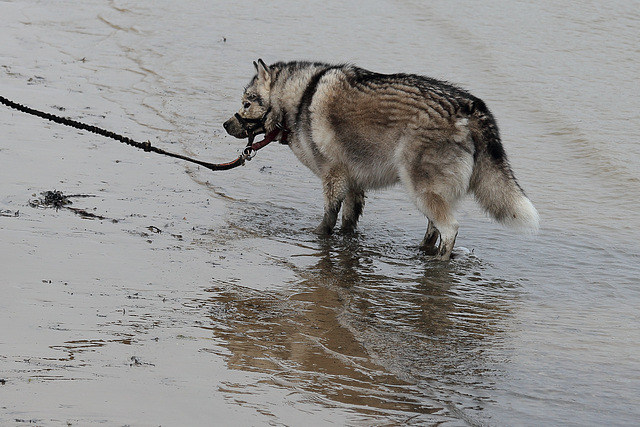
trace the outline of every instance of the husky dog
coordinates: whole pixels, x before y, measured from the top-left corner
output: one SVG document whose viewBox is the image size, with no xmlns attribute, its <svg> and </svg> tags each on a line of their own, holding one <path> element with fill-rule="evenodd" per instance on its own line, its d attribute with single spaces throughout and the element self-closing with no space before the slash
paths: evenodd
<svg viewBox="0 0 640 427">
<path fill-rule="evenodd" d="M 244 90 L 241 109 L 223 124 L 226 131 L 239 139 L 262 133 L 289 146 L 300 161 L 314 172 L 322 181 L 324 197 L 324 218 L 315 231 L 323 236 L 331 233 L 342 207 L 342 230 L 347 233 L 354 229 L 363 210 L 366 190 L 387 187 L 398 182 L 402 183 L 419 210 L 428 218 L 428 226 L 420 247 L 440 260 L 449 260 L 458 232 L 458 223 L 454 217 L 455 204 L 470 191 L 484 210 L 499 222 L 534 232 L 538 225 L 538 213 L 517 182 L 507 160 L 495 119 L 483 101 L 464 90 L 446 82 L 413 74 L 380 74 L 350 65 L 332 65 L 314 62 L 279 62 L 269 66 L 259 59 L 255 64 L 256 74 Z"/>
</svg>

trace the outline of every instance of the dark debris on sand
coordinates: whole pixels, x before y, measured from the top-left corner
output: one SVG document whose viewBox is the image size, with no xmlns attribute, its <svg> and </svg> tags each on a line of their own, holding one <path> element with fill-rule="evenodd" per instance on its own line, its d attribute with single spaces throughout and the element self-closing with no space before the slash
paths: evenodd
<svg viewBox="0 0 640 427">
<path fill-rule="evenodd" d="M 29 200 L 29 205 L 34 208 L 55 208 L 57 212 L 60 209 L 67 209 L 86 219 L 96 219 L 103 220 L 107 219 L 106 217 L 89 212 L 84 209 L 68 206 L 74 203 L 69 199 L 76 198 L 80 198 L 97 197 L 94 195 L 81 194 L 65 195 L 62 191 L 54 190 L 52 191 L 46 191 L 40 193 L 42 197 L 35 199 Z M 118 222 L 115 219 L 111 221 Z"/>
</svg>

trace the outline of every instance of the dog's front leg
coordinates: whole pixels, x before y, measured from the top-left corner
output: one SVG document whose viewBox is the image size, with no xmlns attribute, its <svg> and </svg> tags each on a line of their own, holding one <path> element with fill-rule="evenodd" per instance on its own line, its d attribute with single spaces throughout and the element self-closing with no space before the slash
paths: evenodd
<svg viewBox="0 0 640 427">
<path fill-rule="evenodd" d="M 348 191 L 347 176 L 338 169 L 332 169 L 324 176 L 323 181 L 324 209 L 324 216 L 322 222 L 315 230 L 316 234 L 323 235 L 330 235 L 335 227 L 340 209 Z"/>
<path fill-rule="evenodd" d="M 365 201 L 365 194 L 363 190 L 359 189 L 350 188 L 346 195 L 342 208 L 342 216 L 341 231 L 344 233 L 350 233 L 354 232 L 364 207 Z"/>
</svg>

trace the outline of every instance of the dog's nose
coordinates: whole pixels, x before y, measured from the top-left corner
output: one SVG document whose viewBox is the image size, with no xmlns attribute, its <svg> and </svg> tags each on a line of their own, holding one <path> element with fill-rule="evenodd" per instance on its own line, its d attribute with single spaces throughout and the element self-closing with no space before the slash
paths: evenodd
<svg viewBox="0 0 640 427">
<path fill-rule="evenodd" d="M 229 129 L 229 121 L 225 121 L 223 124 L 224 129 L 227 130 L 228 133 Z"/>
</svg>

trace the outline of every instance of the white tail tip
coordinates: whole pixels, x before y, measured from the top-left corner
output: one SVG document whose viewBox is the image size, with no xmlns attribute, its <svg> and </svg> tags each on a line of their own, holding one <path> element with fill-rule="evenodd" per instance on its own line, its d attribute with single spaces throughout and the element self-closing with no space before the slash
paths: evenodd
<svg viewBox="0 0 640 427">
<path fill-rule="evenodd" d="M 529 199 L 522 195 L 518 200 L 513 207 L 512 215 L 503 219 L 504 224 L 521 232 L 529 234 L 534 234 L 538 232 L 540 219 L 538 212 Z"/>
</svg>

